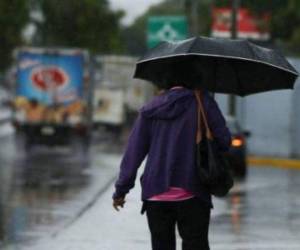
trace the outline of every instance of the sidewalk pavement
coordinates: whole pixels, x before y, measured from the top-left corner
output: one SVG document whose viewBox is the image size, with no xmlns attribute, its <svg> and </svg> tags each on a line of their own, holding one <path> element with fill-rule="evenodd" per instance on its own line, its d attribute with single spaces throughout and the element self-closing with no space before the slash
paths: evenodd
<svg viewBox="0 0 300 250">
<path fill-rule="evenodd" d="M 128 196 L 125 208 L 118 212 L 113 209 L 111 196 L 113 192 L 113 184 L 101 198 L 75 222 L 59 234 L 55 236 L 43 239 L 33 246 L 28 246 L 21 249 L 32 250 L 115 250 L 119 249 L 126 250 L 133 250 L 150 249 L 150 239 L 145 216 L 139 215 L 141 203 L 139 198 L 140 190 L 139 188 L 135 188 Z"/>
<path fill-rule="evenodd" d="M 151 249 L 150 236 L 145 215 L 140 214 L 141 205 L 140 196 L 140 186 L 137 184 L 127 197 L 125 207 L 119 212 L 115 211 L 112 206 L 112 201 L 111 196 L 114 190 L 113 184 L 101 198 L 76 221 L 57 235 L 42 239 L 33 245 L 22 246 L 21 250 L 115 250 L 119 249 L 126 250 L 144 250 Z M 214 201 L 218 208 L 214 209 L 214 217 L 218 214 L 222 214 L 226 208 L 224 201 Z M 178 236 L 178 246 L 180 244 Z"/>
<path fill-rule="evenodd" d="M 269 178 L 267 173 L 271 174 L 270 169 L 265 169 L 266 174 L 262 174 L 257 169 L 253 168 L 250 172 L 249 181 L 245 183 L 236 183 L 235 188 L 235 194 L 233 194 L 227 199 L 222 199 L 214 200 L 214 208 L 212 212 L 212 223 L 210 229 L 210 235 L 211 249 L 218 250 L 292 250 L 300 249 L 300 244 L 297 230 L 293 228 L 293 223 L 289 222 L 289 209 L 284 209 L 278 206 L 276 197 L 270 196 L 266 199 L 267 191 L 279 187 L 276 191 L 279 195 L 286 190 L 284 181 L 278 184 L 278 179 L 285 176 L 276 175 L 278 178 Z M 32 245 L 23 245 L 12 249 L 23 250 L 139 250 L 151 250 L 150 237 L 145 216 L 140 215 L 141 202 L 140 201 L 140 185 L 137 183 L 135 187 L 128 196 L 125 208 L 118 212 L 113 209 L 111 196 L 114 190 L 113 185 L 80 217 L 75 222 L 55 236 L 44 238 Z M 180 246 L 180 240 L 178 236 L 178 246 Z M 296 209 L 297 205 L 291 205 Z M 289 200 L 289 196 L 284 197 Z M 296 227 L 297 223 L 294 217 Z M 241 203 L 241 199 L 245 200 Z"/>
</svg>

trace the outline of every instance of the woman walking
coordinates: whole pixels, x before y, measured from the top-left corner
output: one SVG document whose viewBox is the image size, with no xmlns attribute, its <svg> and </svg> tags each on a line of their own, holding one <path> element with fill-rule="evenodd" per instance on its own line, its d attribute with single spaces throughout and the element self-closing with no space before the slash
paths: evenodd
<svg viewBox="0 0 300 250">
<path fill-rule="evenodd" d="M 151 236 L 152 250 L 176 250 L 175 230 L 176 226 L 182 239 L 182 250 L 209 250 L 208 231 L 210 219 L 210 211 L 212 207 L 211 195 L 205 186 L 201 184 L 197 174 L 195 159 L 195 151 L 197 127 L 197 101 L 195 95 L 195 91 L 181 86 L 176 86 L 167 90 L 162 94 L 156 97 L 142 108 L 132 130 L 124 156 L 121 164 L 119 177 L 115 185 L 116 189 L 113 195 L 113 205 L 116 210 L 124 206 L 126 194 L 134 187 L 137 171 L 143 160 L 147 156 L 147 162 L 141 179 L 143 207 L 142 213 L 146 211 Z M 206 90 L 199 90 L 201 93 L 203 106 L 207 116 L 208 124 L 218 145 L 220 151 L 227 151 L 231 142 L 231 136 L 224 119 L 215 101 Z"/>
</svg>

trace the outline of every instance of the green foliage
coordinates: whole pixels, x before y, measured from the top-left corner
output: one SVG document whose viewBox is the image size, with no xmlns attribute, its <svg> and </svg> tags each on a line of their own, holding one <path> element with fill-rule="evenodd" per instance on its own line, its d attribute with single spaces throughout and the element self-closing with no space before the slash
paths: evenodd
<svg viewBox="0 0 300 250">
<path fill-rule="evenodd" d="M 44 46 L 62 46 L 81 47 L 86 48 L 95 53 L 117 53 L 122 51 L 122 45 L 120 37 L 120 20 L 123 14 L 122 12 L 114 12 L 109 9 L 108 1 L 104 0 L 40 0 L 40 6 L 45 19 L 39 30 L 40 44 Z"/>
<path fill-rule="evenodd" d="M 29 15 L 28 9 L 29 11 L 28 1 L 24 0 L 0 0 L 0 20 L 1 34 L 0 59 L 1 57 L 0 64 L 0 71 L 5 70 L 9 65 L 12 59 L 12 50 L 17 46 L 22 45 L 22 31 L 24 27 L 29 19 Z"/>
<path fill-rule="evenodd" d="M 23 44 L 22 37 L 22 32 L 24 28 L 29 22 L 29 13 L 32 6 L 42 11 L 44 17 L 44 21 L 36 23 L 38 30 L 33 45 L 63 47 L 67 46 L 74 47 L 84 47 L 95 53 L 115 53 L 126 52 L 131 54 L 140 55 L 146 51 L 146 44 L 147 20 L 149 16 L 158 15 L 186 15 L 191 22 L 192 3 L 197 0 L 166 0 L 159 4 L 154 5 L 145 13 L 136 19 L 134 23 L 128 27 L 121 27 L 120 20 L 124 13 L 111 11 L 108 0 L 0 0 L 0 16 L 1 38 L 0 57 L 1 55 L 0 68 L 0 72 L 9 66 L 11 59 L 11 53 L 14 48 Z M 273 40 L 297 49 L 299 52 L 300 38 L 300 0 L 240 0 L 241 6 L 249 8 L 255 16 L 268 11 L 271 15 L 271 32 Z M 222 7 L 231 6 L 233 0 L 198 0 L 198 29 L 200 35 L 209 35 L 211 24 L 211 7 L 214 6 Z"/>
<path fill-rule="evenodd" d="M 299 55 L 300 39 L 300 2 L 297 0 L 288 0 L 282 5 L 272 11 L 271 29 L 273 40 L 280 42 L 292 52 L 294 51 Z"/>
</svg>

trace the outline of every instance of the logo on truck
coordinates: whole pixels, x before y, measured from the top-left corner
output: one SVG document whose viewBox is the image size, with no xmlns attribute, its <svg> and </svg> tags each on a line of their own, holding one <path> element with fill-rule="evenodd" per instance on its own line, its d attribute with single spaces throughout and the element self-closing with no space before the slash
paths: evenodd
<svg viewBox="0 0 300 250">
<path fill-rule="evenodd" d="M 67 73 L 63 69 L 56 66 L 43 66 L 35 68 L 32 72 L 31 77 L 31 78 L 33 85 L 38 89 L 42 91 L 54 90 L 56 89 L 65 87 L 69 82 L 69 77 Z"/>
</svg>

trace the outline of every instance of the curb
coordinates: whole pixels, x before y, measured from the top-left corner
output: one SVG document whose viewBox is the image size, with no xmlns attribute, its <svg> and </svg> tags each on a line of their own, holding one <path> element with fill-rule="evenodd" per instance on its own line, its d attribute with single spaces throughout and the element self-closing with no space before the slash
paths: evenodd
<svg viewBox="0 0 300 250">
<path fill-rule="evenodd" d="M 101 195 L 107 191 L 112 184 L 116 181 L 117 177 L 118 176 L 114 176 L 93 196 L 91 200 L 80 209 L 78 213 L 76 213 L 74 217 L 68 222 L 59 229 L 53 233 L 51 234 L 51 238 L 55 238 L 56 237 L 64 230 L 68 228 L 72 225 L 86 212 L 96 203 Z"/>
<path fill-rule="evenodd" d="M 258 167 L 263 167 L 268 166 L 277 168 L 290 169 L 295 169 L 300 170 L 300 160 L 295 159 L 281 158 L 263 157 L 259 157 L 251 156 L 247 158 L 247 161 L 250 166 L 251 165 Z"/>
</svg>

